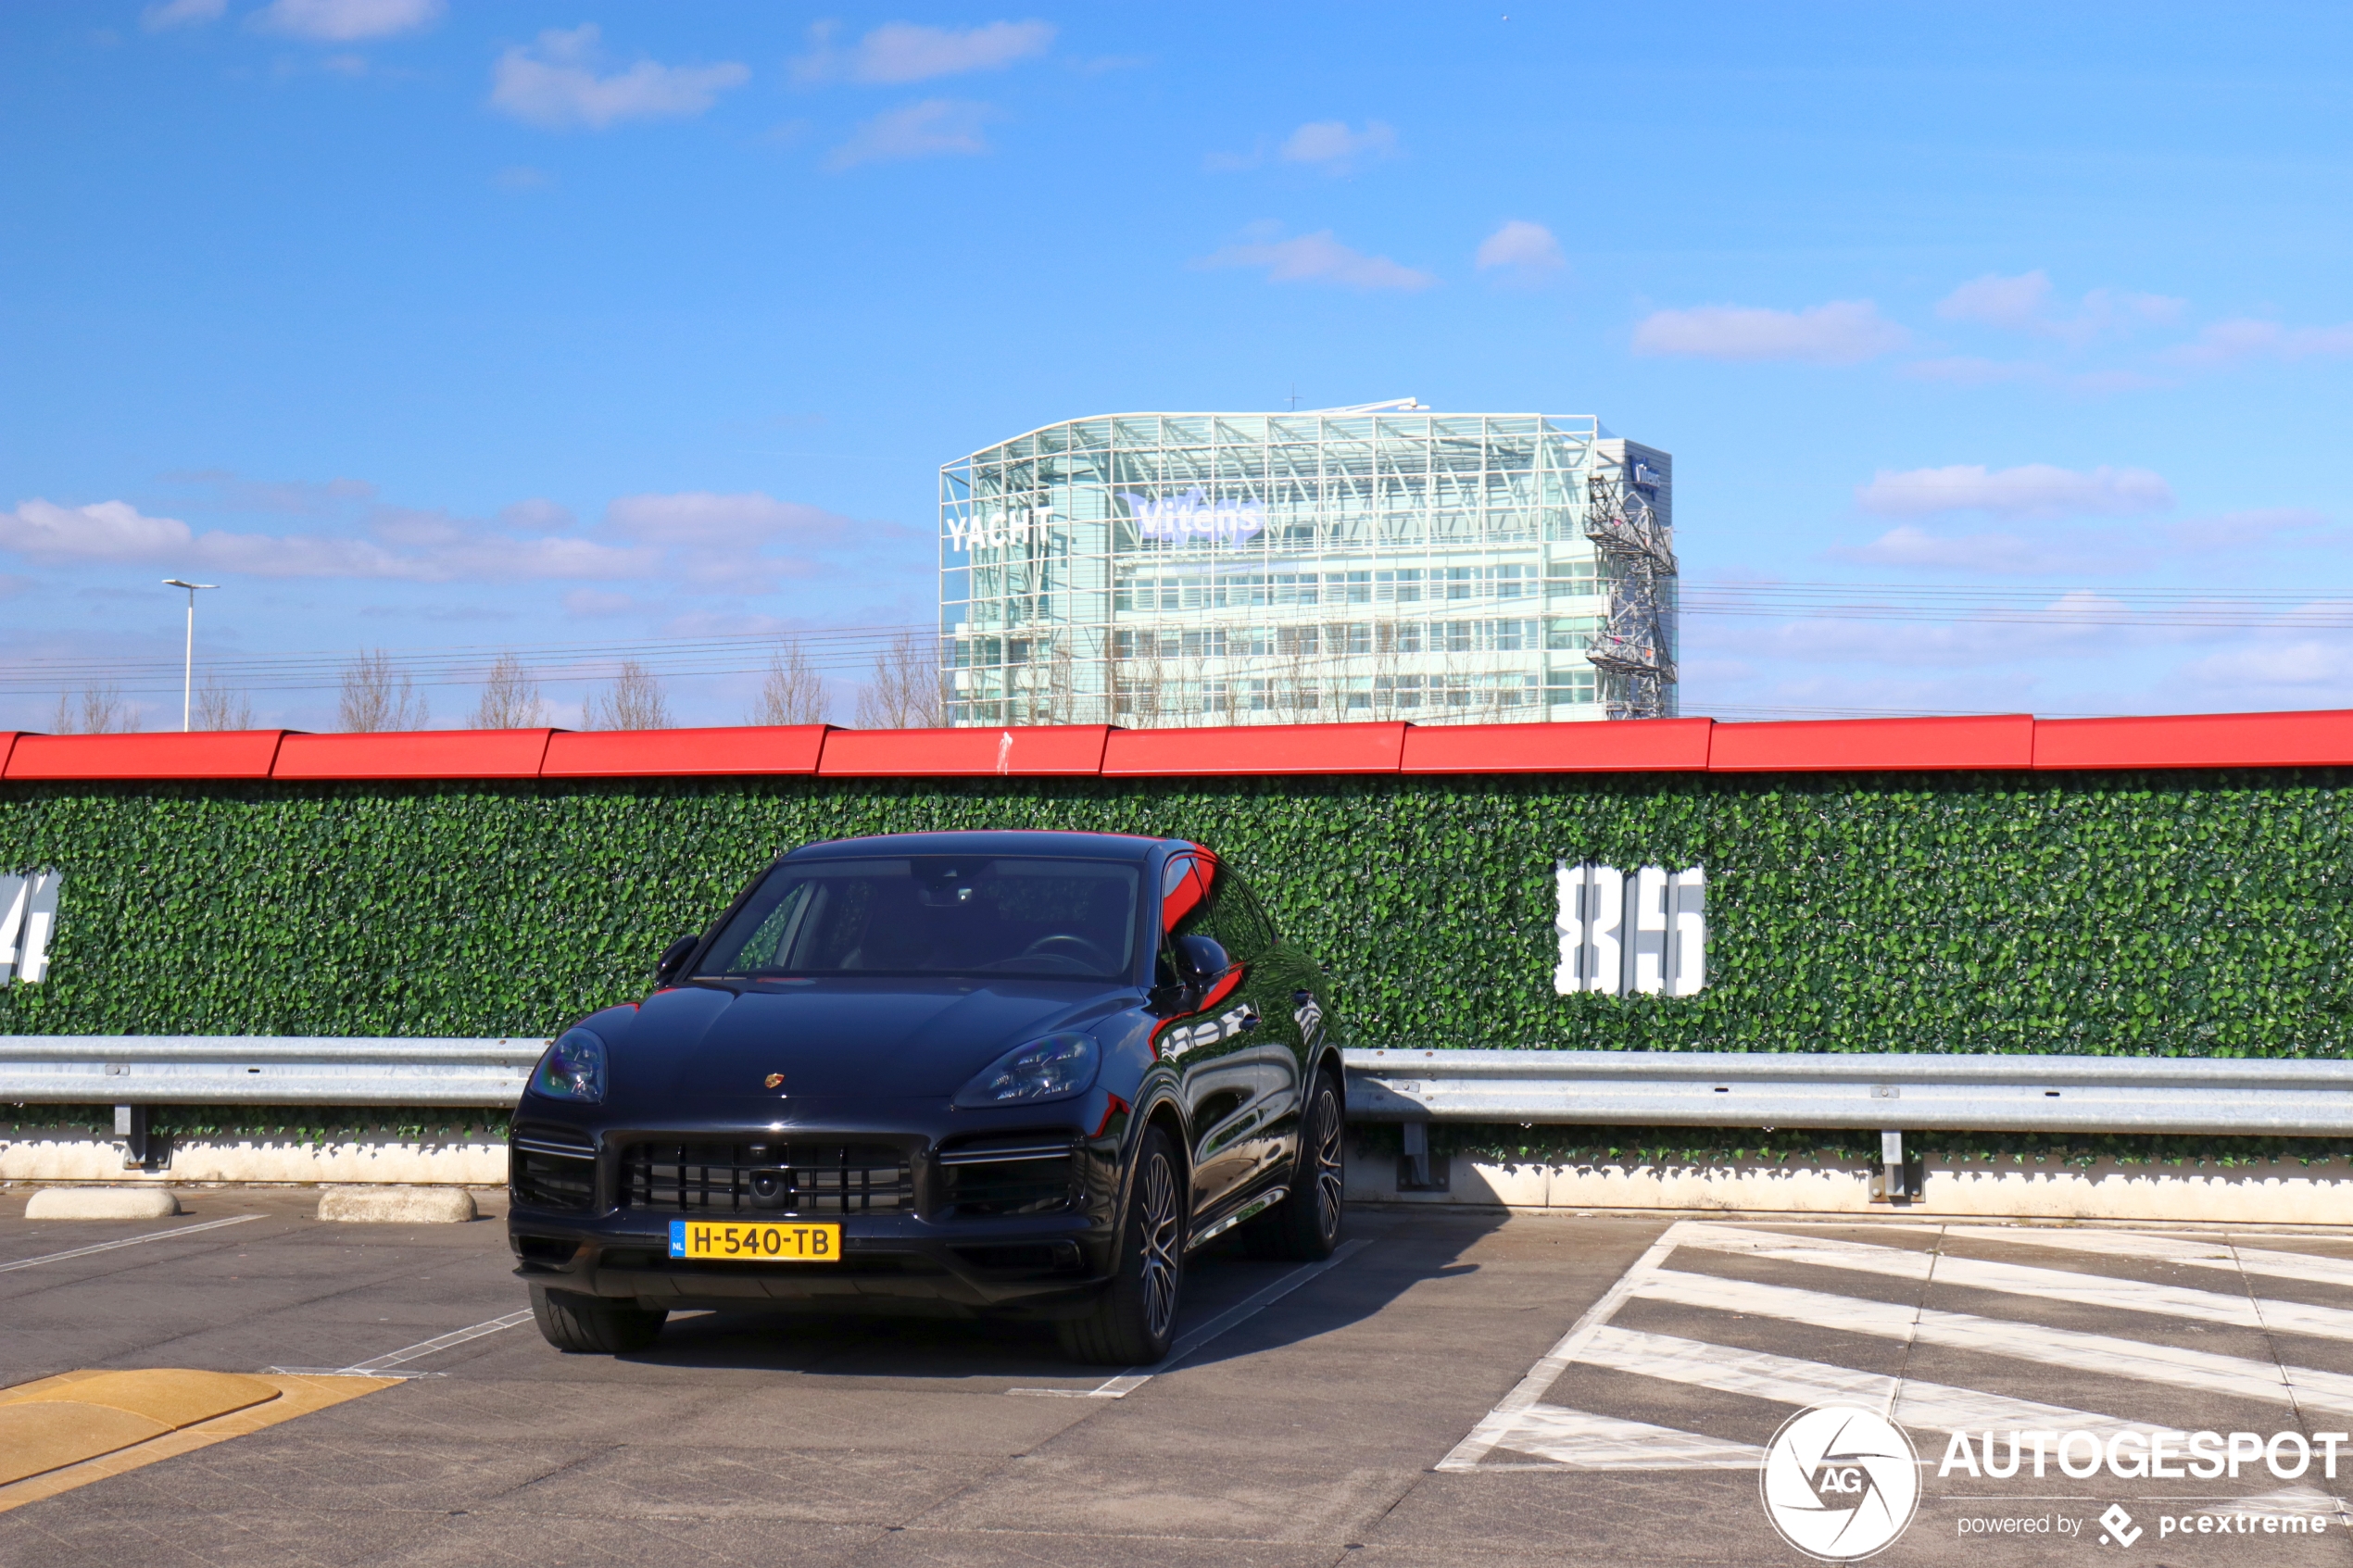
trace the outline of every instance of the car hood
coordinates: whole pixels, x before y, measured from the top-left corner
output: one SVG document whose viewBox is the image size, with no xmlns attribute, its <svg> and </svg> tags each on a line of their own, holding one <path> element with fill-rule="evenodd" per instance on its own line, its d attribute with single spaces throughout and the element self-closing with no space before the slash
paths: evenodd
<svg viewBox="0 0 2353 1568">
<path fill-rule="evenodd" d="M 646 1098 L 694 1101 L 824 1098 L 943 1098 L 953 1095 L 1000 1054 L 1057 1027 L 1076 1026 L 1116 1005 L 1117 991 L 1094 983 L 963 980 L 824 980 L 803 985 L 734 989 L 695 985 L 655 994 L 613 1045 L 610 1105 Z"/>
</svg>

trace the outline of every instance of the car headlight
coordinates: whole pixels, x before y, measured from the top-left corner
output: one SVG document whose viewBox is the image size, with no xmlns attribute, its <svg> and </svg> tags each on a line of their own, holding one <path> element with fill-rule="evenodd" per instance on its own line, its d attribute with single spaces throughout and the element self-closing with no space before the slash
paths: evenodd
<svg viewBox="0 0 2353 1568">
<path fill-rule="evenodd" d="M 534 1091 L 546 1098 L 592 1104 L 600 1103 L 605 1092 L 607 1050 L 601 1038 L 585 1028 L 575 1027 L 559 1036 L 541 1058 L 531 1081 Z"/>
<path fill-rule="evenodd" d="M 1091 1086 L 1100 1064 L 1100 1051 L 1093 1038 L 1077 1033 L 1057 1033 L 1019 1047 L 979 1073 L 954 1098 L 956 1106 L 972 1108 L 1048 1101 L 1080 1094 Z"/>
</svg>

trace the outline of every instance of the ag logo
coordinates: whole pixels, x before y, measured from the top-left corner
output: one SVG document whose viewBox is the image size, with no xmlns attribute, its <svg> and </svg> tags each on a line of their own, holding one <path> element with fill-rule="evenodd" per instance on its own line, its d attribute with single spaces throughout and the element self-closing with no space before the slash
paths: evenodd
<svg viewBox="0 0 2353 1568">
<path fill-rule="evenodd" d="M 1855 1407 L 1826 1404 L 1803 1411 L 1783 1424 L 1768 1448 L 1760 1474 L 1760 1492 L 1768 1517 L 1786 1542 L 1807 1555 L 1828 1562 L 1848 1562 L 1869 1557 L 1894 1542 L 1911 1523 L 1919 1495 L 1919 1461 L 1909 1438 L 1899 1426 L 1874 1412 Z"/>
</svg>

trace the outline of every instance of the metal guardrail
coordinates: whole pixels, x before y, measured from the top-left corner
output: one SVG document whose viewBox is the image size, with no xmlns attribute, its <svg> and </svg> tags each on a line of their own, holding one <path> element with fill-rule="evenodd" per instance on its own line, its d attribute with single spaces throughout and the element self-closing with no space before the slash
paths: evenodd
<svg viewBox="0 0 2353 1568">
<path fill-rule="evenodd" d="M 1350 1119 L 1390 1123 L 1434 1121 L 1881 1130 L 2309 1135 L 2353 1133 L 2353 1061 L 2007 1055 L 1632 1052 L 1529 1050 L 1363 1050 L 1346 1052 Z"/>
<path fill-rule="evenodd" d="M 0 1103 L 141 1104 L 291 1104 L 481 1107 L 513 1106 L 548 1041 L 546 1037 L 457 1038 L 214 1036 L 0 1035 Z"/>
<path fill-rule="evenodd" d="M 1358 1049 L 1346 1052 L 1351 1119 L 1366 1123 L 1475 1122 L 1852 1129 L 2317 1135 L 2353 1133 L 2353 1061 L 2049 1056 Z M 512 1106 L 547 1041 L 545 1037 L 445 1038 L 0 1035 L 0 1103 Z"/>
</svg>

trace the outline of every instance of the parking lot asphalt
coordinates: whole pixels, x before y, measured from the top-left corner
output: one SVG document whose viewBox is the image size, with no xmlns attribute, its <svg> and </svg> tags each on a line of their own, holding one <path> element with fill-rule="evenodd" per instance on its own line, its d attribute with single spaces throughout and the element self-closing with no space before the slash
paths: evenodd
<svg viewBox="0 0 2353 1568">
<path fill-rule="evenodd" d="M 2353 1562 L 2353 1442 L 2334 1480 L 2271 1475 L 2259 1461 L 2213 1482 L 1941 1473 L 1951 1431 L 2148 1427 L 2316 1436 L 2353 1424 L 2353 1240 L 2301 1235 L 2213 1234 L 1358 1211 L 1341 1261 L 1310 1275 L 1215 1247 L 1193 1260 L 1185 1330 L 1226 1327 L 1173 1366 L 1105 1391 L 1110 1372 L 1065 1362 L 1045 1328 L 946 1322 L 675 1317 L 653 1350 L 619 1359 L 559 1355 L 525 1322 L 497 1215 L 469 1225 L 341 1225 L 312 1220 L 315 1193 L 226 1190 L 188 1193 L 180 1221 L 61 1223 L 0 1218 L 0 1386 L 86 1369 L 358 1370 L 409 1375 L 333 1407 L 16 1506 L 1 1487 L 0 1564 L 818 1564 L 1803 1563 L 1765 1520 L 1756 1461 L 1780 1424 L 1805 1404 L 1844 1401 L 1894 1413 L 1920 1449 L 1919 1515 L 1877 1562 L 2020 1563 L 2125 1557 L 2171 1563 Z M 2264 1534 L 2260 1519 L 2293 1514 L 2320 1534 Z M 2100 1545 L 2111 1506 L 2131 1547 Z"/>
</svg>

